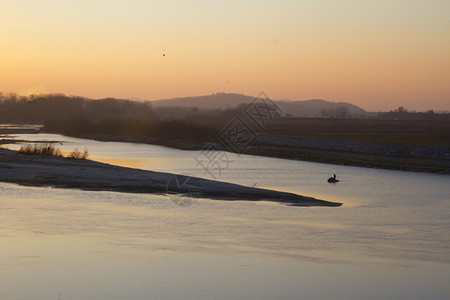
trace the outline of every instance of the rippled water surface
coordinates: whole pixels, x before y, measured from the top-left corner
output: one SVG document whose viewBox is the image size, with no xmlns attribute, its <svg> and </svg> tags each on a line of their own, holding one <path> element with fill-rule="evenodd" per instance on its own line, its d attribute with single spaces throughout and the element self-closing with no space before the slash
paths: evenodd
<svg viewBox="0 0 450 300">
<path fill-rule="evenodd" d="M 158 146 L 110 142 L 106 143 L 45 134 L 17 136 L 21 139 L 63 141 L 62 151 L 87 148 L 92 158 L 100 161 L 151 170 L 188 174 L 247 185 L 290 191 L 327 200 L 342 201 L 344 205 L 338 208 L 298 208 L 268 202 L 220 201 L 195 199 L 186 206 L 179 206 L 172 196 L 150 195 L 25 187 L 0 182 L 0 299 L 293 299 L 306 298 L 339 299 L 360 298 L 447 299 L 450 294 L 448 283 L 450 276 L 450 189 L 448 176 L 339 166 L 242 155 L 220 153 L 221 159 L 215 168 L 203 168 L 199 161 L 205 161 L 205 153 L 200 151 L 182 151 Z M 334 172 L 342 182 L 329 185 L 326 180 Z"/>
</svg>

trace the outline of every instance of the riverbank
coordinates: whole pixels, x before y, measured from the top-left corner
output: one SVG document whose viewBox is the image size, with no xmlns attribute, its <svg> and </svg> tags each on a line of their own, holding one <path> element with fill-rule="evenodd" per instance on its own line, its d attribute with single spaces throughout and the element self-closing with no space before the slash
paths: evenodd
<svg viewBox="0 0 450 300">
<path fill-rule="evenodd" d="M 315 162 L 354 166 L 386 169 L 444 174 L 450 174 L 450 147 L 444 146 L 398 144 L 378 143 L 371 142 L 335 139 L 327 139 L 271 135 L 267 134 L 260 134 L 256 140 L 253 146 L 249 147 L 245 153 L 249 154 L 299 160 Z"/>
<path fill-rule="evenodd" d="M 446 146 L 418 145 L 378 143 L 372 142 L 301 137 L 264 134 L 254 135 L 254 141 L 246 147 L 242 154 L 315 162 L 342 165 L 396 170 L 442 174 L 450 174 L 450 147 Z M 184 140 L 173 140 L 162 138 L 138 139 L 122 136 L 95 134 L 85 134 L 76 137 L 104 141 L 125 142 L 144 143 L 165 146 L 183 150 L 201 150 L 209 148 L 209 143 L 201 143 Z M 219 143 L 214 143 L 214 149 L 232 152 L 229 146 Z"/>
<path fill-rule="evenodd" d="M 185 197 L 224 200 L 270 201 L 298 206 L 341 206 L 341 203 L 331 202 L 303 196 L 291 193 L 248 187 L 240 185 L 174 174 L 141 170 L 116 166 L 88 160 L 81 160 L 50 156 L 20 154 L 15 151 L 0 148 L 0 181 L 32 186 L 50 186 L 60 188 L 74 188 L 86 190 L 107 191 L 134 193 L 178 194 Z"/>
<path fill-rule="evenodd" d="M 256 134 L 248 139 L 255 139 L 246 147 L 242 153 L 252 155 L 332 164 L 384 169 L 443 174 L 450 174 L 450 147 L 443 143 L 443 145 L 421 145 L 406 143 L 371 142 L 362 140 L 352 140 L 341 138 L 328 138 L 297 136 L 287 136 L 276 134 Z M 151 144 L 160 145 L 182 150 L 202 150 L 208 148 L 208 144 L 186 140 L 159 138 L 132 138 L 127 136 L 85 133 L 81 135 L 73 135 L 66 133 L 49 131 L 53 133 L 58 133 L 76 137 L 102 141 L 127 142 Z M 0 144 L 20 143 L 25 141 L 14 140 L 7 136 L 23 133 L 39 133 L 39 127 L 25 128 L 21 125 L 14 128 L 8 126 L 0 129 Z M 214 143 L 214 148 L 218 150 L 231 151 L 230 147 L 220 143 Z M 414 140 L 410 136 L 409 141 Z"/>
</svg>

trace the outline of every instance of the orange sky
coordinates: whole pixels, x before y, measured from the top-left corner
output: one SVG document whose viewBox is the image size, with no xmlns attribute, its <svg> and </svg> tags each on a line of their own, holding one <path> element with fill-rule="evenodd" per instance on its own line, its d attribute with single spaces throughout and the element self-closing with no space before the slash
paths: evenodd
<svg viewBox="0 0 450 300">
<path fill-rule="evenodd" d="M 24 94 L 47 92 L 58 92 L 95 98 L 105 97 L 155 99 L 210 94 L 216 92 L 235 92 L 253 96 L 263 91 L 272 98 L 299 100 L 315 98 L 350 102 L 372 111 L 393 109 L 399 106 L 419 110 L 450 110 L 450 1 L 443 0 L 415 1 L 354 1 L 270 0 L 252 1 L 215 0 L 195 1 L 124 1 L 120 0 L 102 1 L 33 1 L 2 1 L 0 6 L 0 91 Z"/>
</svg>

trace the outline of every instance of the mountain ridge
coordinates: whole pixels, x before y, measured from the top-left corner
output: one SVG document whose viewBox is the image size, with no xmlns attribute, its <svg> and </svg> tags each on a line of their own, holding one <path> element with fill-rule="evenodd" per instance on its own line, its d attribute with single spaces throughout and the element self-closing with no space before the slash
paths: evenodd
<svg viewBox="0 0 450 300">
<path fill-rule="evenodd" d="M 297 100 L 284 100 L 272 100 L 278 105 L 285 115 L 295 117 L 309 117 L 338 116 L 342 117 L 349 116 L 366 116 L 371 114 L 359 106 L 345 102 L 333 102 L 321 99 Z M 250 103 L 256 99 L 255 97 L 234 93 L 216 93 L 208 95 L 157 100 L 151 101 L 153 107 L 195 107 L 202 110 L 221 109 L 234 108 L 241 104 Z"/>
</svg>

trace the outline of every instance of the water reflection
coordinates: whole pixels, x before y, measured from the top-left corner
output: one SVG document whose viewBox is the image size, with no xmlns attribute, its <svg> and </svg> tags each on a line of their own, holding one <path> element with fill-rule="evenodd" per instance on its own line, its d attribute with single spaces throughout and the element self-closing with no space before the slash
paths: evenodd
<svg viewBox="0 0 450 300">
<path fill-rule="evenodd" d="M 118 299 L 143 298 L 157 294 L 159 299 L 177 299 L 203 297 L 220 299 L 257 297 L 262 299 L 310 297 L 345 299 L 355 295 L 392 298 L 401 297 L 420 299 L 431 293 L 436 298 L 443 298 L 449 291 L 446 280 L 450 270 L 446 221 L 440 217 L 433 219 L 424 216 L 430 213 L 425 211 L 419 220 L 410 220 L 412 211 L 406 210 L 404 216 L 386 215 L 387 210 L 361 207 L 343 208 L 338 210 L 327 208 L 296 209 L 271 203 L 234 202 L 199 200 L 193 206 L 181 208 L 174 205 L 163 196 L 144 195 L 23 187 L 10 184 L 0 184 L 1 198 L 0 256 L 2 285 L 0 295 L 4 299 L 51 299 L 60 294 L 63 298 Z M 232 294 L 225 292 L 230 285 L 234 287 Z M 380 284 L 385 287 L 382 292 L 378 290 Z"/>
<path fill-rule="evenodd" d="M 422 299 L 428 297 L 446 299 L 450 292 L 447 282 L 450 271 L 450 221 L 450 212 L 448 176 L 336 166 L 241 155 L 234 166 L 222 174 L 221 180 L 291 191 L 328 200 L 344 200 L 345 206 L 338 208 L 296 208 L 265 202 L 254 202 L 197 200 L 191 207 L 178 207 L 165 196 L 23 187 L 0 183 L 0 279 L 0 299 L 65 299 L 152 298 L 166 299 L 205 298 L 225 299 L 234 298 L 338 298 L 397 298 Z M 88 148 L 91 156 L 102 161 L 127 166 L 162 171 L 203 175 L 193 158 L 196 152 L 176 150 L 157 146 L 120 143 L 107 143 L 40 134 L 21 136 L 17 139 L 35 139 L 64 140 L 63 151 Z M 342 181 L 334 186 L 325 182 L 330 173 L 337 174 Z"/>
<path fill-rule="evenodd" d="M 244 185 L 272 188 L 284 190 L 328 200 L 337 199 L 345 204 L 374 205 L 400 206 L 414 204 L 426 205 L 438 201 L 445 201 L 450 192 L 450 188 L 447 183 L 449 177 L 440 175 L 342 166 L 242 155 L 233 155 L 230 159 L 234 161 L 227 170 L 223 170 L 217 180 L 227 181 Z M 71 152 L 74 148 L 82 149 L 87 148 L 92 159 L 128 167 L 136 167 L 142 169 L 183 174 L 191 174 L 195 176 L 211 179 L 193 158 L 199 155 L 199 151 L 184 151 L 160 146 L 140 144 L 111 142 L 101 142 L 89 140 L 72 138 L 54 134 L 22 134 L 16 139 L 34 140 L 65 141 L 61 147 L 63 151 Z M 333 173 L 337 174 L 341 181 L 337 184 L 327 184 L 326 179 Z M 10 148 L 19 148 L 16 144 Z"/>
</svg>

